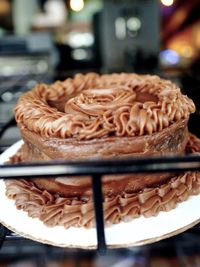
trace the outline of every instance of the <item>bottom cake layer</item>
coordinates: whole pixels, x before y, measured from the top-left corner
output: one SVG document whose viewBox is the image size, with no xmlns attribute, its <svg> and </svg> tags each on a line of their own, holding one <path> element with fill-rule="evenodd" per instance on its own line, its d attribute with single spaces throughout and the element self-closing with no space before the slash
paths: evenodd
<svg viewBox="0 0 200 267">
<path fill-rule="evenodd" d="M 200 191 L 200 172 L 186 172 L 170 178 L 167 182 L 159 186 L 144 189 L 136 193 L 128 194 L 130 193 L 124 192 L 114 197 L 105 196 L 103 205 L 104 207 L 104 218 L 107 225 L 111 225 L 123 221 L 128 221 L 142 215 L 146 217 L 155 216 L 161 211 L 168 211 L 176 207 L 177 204 L 185 200 L 191 195 L 198 194 Z M 15 200 L 16 206 L 19 209 L 26 211 L 31 218 L 38 218 L 47 225 L 52 227 L 58 225 L 63 226 L 67 228 L 71 226 L 80 227 L 94 227 L 93 201 L 91 196 L 87 197 L 83 196 L 79 198 L 75 197 L 68 198 L 59 196 L 58 194 L 53 194 L 45 190 L 40 189 L 31 181 L 21 180 L 11 180 L 6 182 L 6 195 L 10 198 Z M 191 153 L 200 152 L 200 140 L 193 135 L 190 135 L 190 139 L 187 146 L 187 152 Z M 14 163 L 20 161 L 20 155 L 17 154 L 13 159 Z"/>
<path fill-rule="evenodd" d="M 148 217 L 157 215 L 161 211 L 168 211 L 176 207 L 177 203 L 184 201 L 191 195 L 198 194 L 200 191 L 200 172 L 189 172 L 173 178 L 167 183 L 157 188 L 150 188 L 136 194 L 130 194 L 124 193 L 115 197 L 106 197 L 104 200 L 104 218 L 107 225 L 111 225 L 123 221 L 128 221 L 141 215 Z M 25 180 L 14 181 L 5 182 L 7 187 L 6 192 L 8 197 L 15 200 L 16 206 L 19 209 L 26 211 L 31 218 L 38 218 L 47 225 L 52 227 L 57 225 L 61 225 L 67 228 L 71 226 L 80 227 L 94 227 L 94 222 L 93 203 L 92 199 L 63 198 L 58 195 L 53 195 L 46 191 L 39 190 L 33 183 Z"/>
</svg>

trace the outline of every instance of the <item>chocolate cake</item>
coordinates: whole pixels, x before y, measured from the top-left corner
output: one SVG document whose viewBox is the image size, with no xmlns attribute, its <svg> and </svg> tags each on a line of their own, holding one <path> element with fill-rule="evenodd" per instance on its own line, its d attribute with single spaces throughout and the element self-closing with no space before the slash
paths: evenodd
<svg viewBox="0 0 200 267">
<path fill-rule="evenodd" d="M 80 160 L 95 159 L 116 159 L 148 156 L 175 155 L 182 155 L 187 152 L 194 153 L 200 151 L 200 142 L 196 137 L 188 133 L 188 121 L 190 114 L 196 110 L 192 101 L 187 96 L 183 95 L 178 87 L 170 81 L 161 79 L 157 76 L 129 74 L 123 74 L 99 75 L 93 72 L 85 75 L 78 74 L 73 78 L 69 78 L 62 82 L 58 81 L 51 85 L 39 84 L 31 91 L 21 96 L 15 108 L 15 117 L 25 144 L 11 160 L 21 162 L 46 161 L 54 159 Z M 106 224 L 112 224 L 133 219 L 141 215 L 148 216 L 156 215 L 161 211 L 167 211 L 176 207 L 177 203 L 187 199 L 189 195 L 199 193 L 200 176 L 198 172 L 187 172 L 178 174 L 167 173 L 161 174 L 152 174 L 106 175 L 102 177 L 104 204 L 104 215 Z M 27 181 L 23 179 L 6 182 L 6 195 L 15 200 L 17 208 L 27 211 L 29 216 L 37 217 L 49 226 L 61 225 L 65 227 L 78 226 L 90 227 L 94 225 L 93 201 L 90 177 L 57 177 L 53 179 L 38 178 Z"/>
</svg>

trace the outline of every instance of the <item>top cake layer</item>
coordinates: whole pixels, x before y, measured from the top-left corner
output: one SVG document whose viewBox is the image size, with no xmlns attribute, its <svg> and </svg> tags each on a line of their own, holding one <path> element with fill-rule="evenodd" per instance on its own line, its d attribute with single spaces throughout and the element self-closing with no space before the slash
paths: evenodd
<svg viewBox="0 0 200 267">
<path fill-rule="evenodd" d="M 51 85 L 42 84 L 38 85 L 31 91 L 21 96 L 15 109 L 15 114 L 18 124 L 44 137 L 69 138 L 73 137 L 79 140 L 86 140 L 111 136 L 118 136 L 129 137 L 146 135 L 150 135 L 155 132 L 159 132 L 168 127 L 175 122 L 188 118 L 190 114 L 195 111 L 194 103 L 186 96 L 181 94 L 180 89 L 170 81 L 164 80 L 156 76 L 129 74 L 124 73 L 120 74 L 104 75 L 99 75 L 94 73 L 90 73 L 85 75 L 80 74 L 76 75 L 73 79 L 69 78 L 62 82 L 58 81 Z"/>
</svg>

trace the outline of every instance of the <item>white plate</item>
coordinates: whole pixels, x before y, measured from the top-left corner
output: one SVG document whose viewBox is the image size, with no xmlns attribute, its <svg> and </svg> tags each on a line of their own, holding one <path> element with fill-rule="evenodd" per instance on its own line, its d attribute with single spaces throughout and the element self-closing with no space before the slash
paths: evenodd
<svg viewBox="0 0 200 267">
<path fill-rule="evenodd" d="M 160 212 L 157 217 L 146 218 L 142 217 L 135 219 L 130 222 L 122 222 L 119 224 L 114 225 L 105 229 L 106 239 L 107 245 L 111 247 L 124 247 L 140 245 L 154 242 L 174 235 L 184 231 L 197 224 L 200 220 L 200 209 L 196 208 L 200 206 L 200 195 L 190 197 L 187 201 L 178 204 L 177 208 L 168 212 Z M 17 233 L 27 238 L 51 245 L 66 247 L 95 248 L 97 244 L 96 237 L 96 230 L 94 229 L 77 228 L 73 227 L 66 229 L 60 226 L 52 228 L 47 227 L 38 219 L 33 219 L 28 217 L 27 213 L 21 210 L 17 210 L 13 200 L 8 199 L 5 195 L 5 183 L 1 178 L 0 183 L 0 222 L 8 228 Z M 14 155 L 21 146 L 23 142 L 19 141 L 3 153 L 0 157 L 0 164 L 2 164 L 9 159 L 10 156 Z"/>
</svg>

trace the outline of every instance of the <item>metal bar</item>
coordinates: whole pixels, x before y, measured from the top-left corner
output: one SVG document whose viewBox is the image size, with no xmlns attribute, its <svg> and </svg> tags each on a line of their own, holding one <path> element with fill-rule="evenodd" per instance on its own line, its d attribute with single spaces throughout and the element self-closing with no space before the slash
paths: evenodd
<svg viewBox="0 0 200 267">
<path fill-rule="evenodd" d="M 2 137 L 6 130 L 10 127 L 17 124 L 16 123 L 16 122 L 14 117 L 12 117 L 3 127 L 0 131 L 0 139 Z"/>
<path fill-rule="evenodd" d="M 8 232 L 8 229 L 1 224 L 0 225 L 0 248 L 1 248 L 5 240 L 6 236 Z"/>
<path fill-rule="evenodd" d="M 96 223 L 97 239 L 97 248 L 100 254 L 105 254 L 106 252 L 106 246 L 104 224 L 103 205 L 102 189 L 101 182 L 101 175 L 93 175 L 92 178 L 93 195 L 94 205 L 95 219 Z"/>
<path fill-rule="evenodd" d="M 36 162 L 28 164 L 27 163 L 19 164 L 14 164 L 0 165 L 0 177 L 5 178 L 18 178 L 39 177 L 49 177 L 73 175 L 81 175 L 108 174 L 112 174 L 119 173 L 117 174 L 138 173 L 143 173 L 170 172 L 176 172 L 191 171 L 200 170 L 200 156 L 189 155 L 191 156 L 175 157 L 145 158 L 136 158 L 129 160 L 94 160 L 74 162 L 75 161 L 53 161 L 46 163 Z"/>
</svg>

